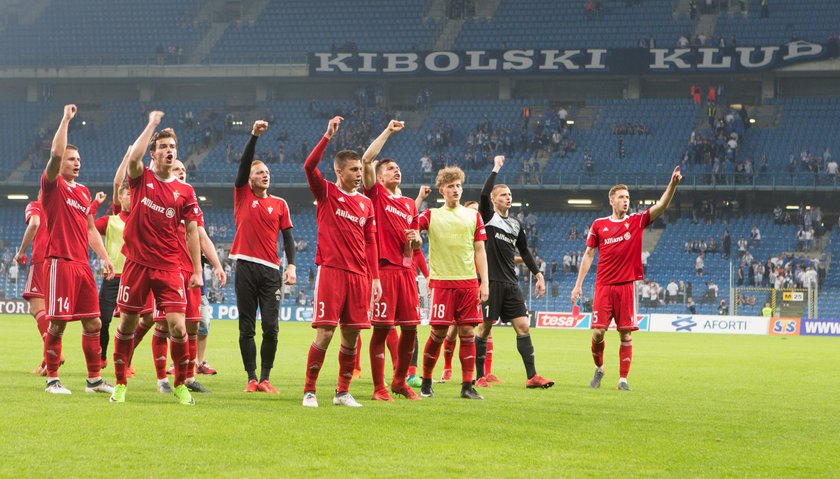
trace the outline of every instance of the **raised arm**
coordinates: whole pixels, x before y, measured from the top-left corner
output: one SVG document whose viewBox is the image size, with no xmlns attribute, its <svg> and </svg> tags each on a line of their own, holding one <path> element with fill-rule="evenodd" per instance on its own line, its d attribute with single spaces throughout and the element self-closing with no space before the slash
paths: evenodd
<svg viewBox="0 0 840 479">
<path fill-rule="evenodd" d="M 419 190 L 416 198 L 415 199 L 415 205 L 419 212 L 420 205 L 421 205 L 430 194 L 432 190 L 430 186 L 426 185 L 422 185 Z"/>
<path fill-rule="evenodd" d="M 148 147 L 155 130 L 162 120 L 164 113 L 160 111 L 153 111 L 149 113 L 147 125 L 133 144 L 129 157 L 127 165 L 127 170 L 129 178 L 139 178 L 143 173 L 144 169 L 143 158 Z"/>
<path fill-rule="evenodd" d="M 321 139 L 304 162 L 304 170 L 310 189 L 317 199 L 322 197 L 325 192 L 323 183 L 324 179 L 317 167 L 320 162 L 327 145 L 332 137 L 337 131 L 344 117 L 336 116 L 329 121 L 327 130 Z"/>
<path fill-rule="evenodd" d="M 261 134 L 267 130 L 269 123 L 263 120 L 258 120 L 253 124 L 251 135 L 244 149 L 241 157 L 235 182 L 235 188 L 241 188 L 247 184 L 250 174 L 251 163 L 253 162 L 257 140 Z"/>
<path fill-rule="evenodd" d="M 364 167 L 363 172 L 363 183 L 365 189 L 372 189 L 376 181 L 374 161 L 391 135 L 400 131 L 404 128 L 404 121 L 391 120 L 388 125 L 383 131 L 371 144 L 364 153 L 362 158 Z"/>
<path fill-rule="evenodd" d="M 62 159 L 68 142 L 67 137 L 69 122 L 75 117 L 77 110 L 76 105 L 69 104 L 64 106 L 63 115 L 58 128 L 53 139 L 50 152 L 50 157 L 45 168 L 46 177 L 47 181 L 52 182 L 56 179 L 59 173 Z"/>
<path fill-rule="evenodd" d="M 650 217 L 650 221 L 652 222 L 662 214 L 668 207 L 675 193 L 677 185 L 679 184 L 682 178 L 679 165 L 673 171 L 670 181 L 663 194 L 657 203 L 650 207 L 649 211 Z"/>
<path fill-rule="evenodd" d="M 495 184 L 497 173 L 499 172 L 505 161 L 505 157 L 501 155 L 494 156 L 494 166 L 485 183 L 480 194 L 479 205 L 479 211 L 481 214 L 483 221 L 487 222 L 490 221 L 495 213 L 491 198 L 491 193 Z"/>
<path fill-rule="evenodd" d="M 579 268 L 578 278 L 571 294 L 571 302 L 574 303 L 580 299 L 582 295 L 582 284 L 585 277 L 589 270 L 594 259 L 595 252 L 595 248 L 588 246 L 583 255 Z"/>
<path fill-rule="evenodd" d="M 113 185 L 113 190 L 112 201 L 116 204 L 119 200 L 119 190 L 122 184 L 125 182 L 126 172 L 128 161 L 132 148 L 130 144 L 115 174 Z"/>
</svg>

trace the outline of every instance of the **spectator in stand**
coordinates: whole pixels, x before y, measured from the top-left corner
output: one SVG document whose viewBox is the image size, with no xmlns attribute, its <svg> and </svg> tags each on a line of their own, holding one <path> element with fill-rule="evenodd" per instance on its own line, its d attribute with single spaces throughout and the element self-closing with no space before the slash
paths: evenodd
<svg viewBox="0 0 840 479">
<path fill-rule="evenodd" d="M 722 248 L 724 259 L 729 260 L 731 253 L 731 249 L 732 245 L 731 238 L 728 228 L 725 228 L 724 234 L 722 240 Z"/>
<path fill-rule="evenodd" d="M 587 148 L 584 152 L 584 170 L 588 173 L 594 173 L 594 162 L 591 151 Z"/>
<path fill-rule="evenodd" d="M 697 257 L 695 261 L 695 269 L 696 275 L 701 277 L 703 276 L 704 264 L 704 253 L 701 252 Z"/>
<path fill-rule="evenodd" d="M 759 228 L 755 225 L 753 225 L 751 229 L 750 237 L 751 235 L 750 242 L 749 241 L 750 246 L 756 245 L 760 245 L 761 243 L 761 233 Z"/>
<path fill-rule="evenodd" d="M 744 236 L 740 237 L 737 244 L 738 244 L 738 250 L 739 258 L 743 257 L 747 250 L 747 241 Z"/>
<path fill-rule="evenodd" d="M 646 274 L 647 270 L 648 260 L 650 256 L 651 253 L 648 251 L 643 251 L 641 255 L 643 270 Z M 584 237 L 588 237 L 587 233 Z"/>
<path fill-rule="evenodd" d="M 572 259 L 571 253 L 567 251 L 563 257 L 562 260 L 562 266 L 563 272 L 567 273 L 571 271 Z"/>
<path fill-rule="evenodd" d="M 718 307 L 718 314 L 723 316 L 728 314 L 728 308 L 725 299 L 721 299 L 719 304 Z"/>
<path fill-rule="evenodd" d="M 768 1 L 770 0 L 760 0 L 761 14 L 761 18 L 768 18 L 769 16 L 769 10 Z"/>
<path fill-rule="evenodd" d="M 696 305 L 693 299 L 694 298 L 689 297 L 686 303 L 686 307 L 690 314 L 695 315 L 697 314 Z"/>
<path fill-rule="evenodd" d="M 667 301 L 665 302 L 672 304 L 678 302 L 678 298 L 679 288 L 673 277 L 666 288 L 667 296 Z"/>
</svg>

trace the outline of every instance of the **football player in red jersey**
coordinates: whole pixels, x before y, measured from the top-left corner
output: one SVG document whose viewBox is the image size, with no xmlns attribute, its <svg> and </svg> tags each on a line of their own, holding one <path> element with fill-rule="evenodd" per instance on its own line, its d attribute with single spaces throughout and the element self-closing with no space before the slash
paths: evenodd
<svg viewBox="0 0 840 479">
<path fill-rule="evenodd" d="M 185 383 L 189 355 L 185 322 L 186 300 L 185 282 L 180 267 L 181 250 L 178 239 L 180 222 L 184 220 L 192 273 L 186 285 L 190 288 L 200 287 L 203 283 L 201 272 L 199 236 L 196 224 L 201 214 L 193 188 L 176 177 L 172 171 L 177 157 L 177 137 L 170 128 L 155 132 L 163 117 L 163 112 L 151 111 L 146 126 L 133 145 L 127 166 L 128 182 L 131 189 L 131 212 L 126 223 L 124 252 L 126 259 L 118 295 L 118 305 L 122 313 L 119 327 L 116 331 L 114 345 L 114 368 L 118 383 L 111 397 L 111 402 L 124 402 L 127 388 L 126 368 L 133 349 L 133 334 L 150 292 L 154 295 L 157 308 L 165 312 L 172 343 L 171 356 L 176 367 L 174 393 L 180 404 L 193 405 L 194 401 Z M 156 170 L 145 167 L 142 160 L 147 147 L 156 165 Z"/>
<path fill-rule="evenodd" d="M 13 260 L 21 265 L 27 264 L 27 250 L 32 244 L 32 253 L 22 297 L 29 302 L 30 312 L 35 319 L 37 328 L 43 342 L 49 325 L 44 305 L 44 291 L 42 283 L 43 266 L 48 239 L 46 215 L 43 210 L 39 194 L 39 200 L 30 202 L 25 209 L 25 221 L 27 225 L 19 248 Z M 39 366 L 32 373 L 41 376 L 46 375 L 46 364 L 42 355 L 42 360 Z"/>
<path fill-rule="evenodd" d="M 295 245 L 289 209 L 285 199 L 267 193 L 270 186 L 270 171 L 266 164 L 254 158 L 258 138 L 268 129 L 268 122 L 259 119 L 253 125 L 250 138 L 243 151 L 234 185 L 234 216 L 236 231 L 229 258 L 236 260 L 235 288 L 239 315 L 239 346 L 244 368 L 249 380 L 243 392 L 264 392 L 274 394 L 279 393 L 268 380 L 273 367 L 277 349 L 280 293 L 284 284 L 296 284 Z M 256 327 L 256 316 L 259 308 L 261 316 L 262 341 L 260 349 L 261 370 L 259 380 L 256 374 L 256 343 L 254 339 Z M 277 253 L 277 240 L 282 233 L 287 265 L 281 279 L 281 263 Z"/>
<path fill-rule="evenodd" d="M 378 301 L 382 292 L 379 277 L 375 217 L 372 201 L 357 191 L 362 182 L 363 163 L 357 152 L 346 150 L 339 151 L 332 162 L 337 179 L 335 183 L 327 181 L 318 170 L 318 165 L 329 142 L 338 129 L 343 118 L 337 116 L 330 120 L 326 132 L 304 163 L 304 171 L 311 190 L 317 202 L 317 214 L 318 237 L 315 260 L 318 267 L 313 308 L 313 326 L 316 330 L 316 337 L 309 349 L 303 403 L 305 407 L 318 407 L 315 388 L 319 372 L 336 327 L 340 325 L 341 337 L 338 386 L 332 404 L 354 407 L 362 406 L 349 393 L 356 353 L 355 345 L 360 329 L 370 329 L 370 313 L 371 301 Z"/>
<path fill-rule="evenodd" d="M 103 262 L 108 277 L 113 277 L 114 269 L 108 257 L 101 239 L 89 214 L 92 198 L 87 188 L 76 182 L 81 165 L 78 149 L 67 143 L 68 125 L 77 112 L 76 105 L 65 105 L 63 116 L 52 143 L 50 158 L 41 178 L 42 204 L 49 220 L 48 225 L 49 240 L 44 265 L 45 306 L 50 324 L 44 342 L 44 354 L 47 370 L 47 392 L 55 394 L 71 394 L 70 390 L 62 385 L 58 376 L 62 346 L 62 338 L 67 322 L 81 320 L 83 329 L 82 343 L 88 374 L 86 392 L 112 392 L 113 388 L 101 379 L 100 343 L 99 338 L 101 327 L 95 281 L 88 262 L 88 244 Z"/>
<path fill-rule="evenodd" d="M 643 231 L 667 209 L 682 178 L 679 165 L 673 171 L 668 185 L 658 202 L 644 212 L 629 214 L 630 196 L 627 185 L 617 184 L 611 188 L 608 195 L 612 211 L 612 215 L 594 220 L 586 241 L 587 247 L 581 262 L 576 283 L 571 293 L 571 300 L 574 305 L 582 297 L 582 283 L 592 264 L 596 248 L 599 253 L 591 327 L 593 331 L 591 349 L 596 367 L 595 373 L 590 383 L 591 388 L 599 388 L 604 374 L 603 363 L 605 331 L 614 320 L 620 336 L 619 357 L 620 361 L 618 390 L 629 391 L 627 379 L 632 359 L 632 331 L 638 330 L 635 303 L 634 281 L 643 279 L 644 271 L 641 261 Z"/>
<path fill-rule="evenodd" d="M 404 122 L 392 120 L 387 127 L 374 141 L 363 155 L 364 171 L 363 177 L 364 191 L 373 203 L 376 214 L 380 277 L 384 294 L 374 305 L 372 318 L 373 330 L 370 346 L 371 371 L 374 384 L 373 400 L 391 401 L 384 379 L 386 340 L 396 324 L 401 330 L 397 350 L 397 358 L 390 387 L 391 392 L 416 401 L 419 397 L 405 382 L 416 339 L 416 328 L 420 323 L 420 310 L 419 297 L 414 269 L 418 254 L 422 259 L 420 234 L 417 230 L 417 209 L 414 199 L 403 197 L 399 192 L 401 177 L 400 166 L 390 157 L 375 163 L 376 158 L 389 137 L 404 128 Z"/>
</svg>

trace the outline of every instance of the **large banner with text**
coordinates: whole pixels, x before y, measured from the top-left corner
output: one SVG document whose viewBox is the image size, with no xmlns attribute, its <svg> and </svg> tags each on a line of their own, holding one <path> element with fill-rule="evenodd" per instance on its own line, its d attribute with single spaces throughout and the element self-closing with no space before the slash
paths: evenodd
<svg viewBox="0 0 840 479">
<path fill-rule="evenodd" d="M 538 74 L 561 75 L 597 74 L 602 75 L 641 75 L 682 73 L 691 74 L 752 73 L 775 69 L 794 64 L 826 59 L 828 55 L 827 45 L 798 40 L 779 45 L 743 46 L 734 47 L 644 48 L 513 49 L 497 50 L 372 52 L 318 52 L 309 54 L 309 76 L 338 76 L 365 75 L 380 76 L 493 75 L 503 74 L 532 75 Z"/>
</svg>

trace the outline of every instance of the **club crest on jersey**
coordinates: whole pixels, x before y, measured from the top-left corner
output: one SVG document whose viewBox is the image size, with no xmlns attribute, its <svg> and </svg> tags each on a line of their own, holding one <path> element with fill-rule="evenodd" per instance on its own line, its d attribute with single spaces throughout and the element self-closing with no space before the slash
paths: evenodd
<svg viewBox="0 0 840 479">
<path fill-rule="evenodd" d="M 167 218 L 172 218 L 175 216 L 175 212 L 174 208 L 168 208 L 167 210 L 166 208 L 165 214 Z"/>
<path fill-rule="evenodd" d="M 366 222 L 366 217 L 360 217 L 359 220 L 359 225 L 363 227 L 365 226 Z"/>
<path fill-rule="evenodd" d="M 258 200 L 253 200 L 251 207 L 254 208 L 256 208 L 258 204 Z"/>
</svg>

